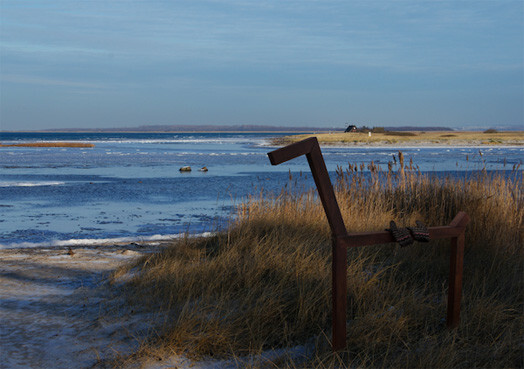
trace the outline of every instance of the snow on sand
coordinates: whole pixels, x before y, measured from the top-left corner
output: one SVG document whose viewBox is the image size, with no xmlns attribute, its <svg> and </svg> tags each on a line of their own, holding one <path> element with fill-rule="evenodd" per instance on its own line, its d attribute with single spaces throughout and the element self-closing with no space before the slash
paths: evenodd
<svg viewBox="0 0 524 369">
<path fill-rule="evenodd" d="M 109 286 L 108 277 L 117 267 L 138 257 L 158 250 L 162 245 L 149 243 L 139 244 L 134 243 L 123 245 L 88 246 L 33 248 L 0 249 L 0 369 L 29 368 L 114 368 L 116 358 L 123 358 L 135 351 L 145 337 L 163 322 L 163 317 L 156 314 L 136 311 L 136 307 L 128 306 L 119 292 L 118 285 Z M 236 368 L 270 362 L 289 355 L 300 357 L 307 356 L 307 347 L 299 346 L 291 349 L 270 350 L 259 355 L 227 360 L 210 359 L 197 362 L 178 355 L 162 358 L 143 358 L 137 362 L 124 361 L 127 369 L 146 368 L 150 369 L 177 368 L 207 369 L 212 368 Z"/>
<path fill-rule="evenodd" d="M 124 355 L 137 347 L 141 336 L 150 328 L 151 320 L 142 314 L 134 314 L 121 297 L 112 295 L 116 289 L 104 288 L 108 274 L 121 264 L 155 248 L 151 246 L 128 245 L 108 247 L 76 247 L 70 251 L 66 248 L 41 248 L 0 250 L 0 358 L 0 368 L 75 368 L 106 367 L 116 355 Z"/>
</svg>

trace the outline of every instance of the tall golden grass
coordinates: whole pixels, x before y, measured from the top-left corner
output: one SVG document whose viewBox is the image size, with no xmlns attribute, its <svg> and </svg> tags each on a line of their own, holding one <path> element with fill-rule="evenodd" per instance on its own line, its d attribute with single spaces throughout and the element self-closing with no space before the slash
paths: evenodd
<svg viewBox="0 0 524 369">
<path fill-rule="evenodd" d="M 270 367 L 316 367 L 320 368 L 387 367 L 417 368 L 522 367 L 523 339 L 524 256 L 523 235 L 524 200 L 522 190 L 522 178 L 518 168 L 510 175 L 491 174 L 482 170 L 462 178 L 438 178 L 420 173 L 412 163 L 405 166 L 401 157 L 384 172 L 374 165 L 348 165 L 347 169 L 338 168 L 335 192 L 349 231 L 383 230 L 391 220 L 408 225 L 419 219 L 431 226 L 448 224 L 460 209 L 470 214 L 471 221 L 467 228 L 461 323 L 457 330 L 446 330 L 445 323 L 449 249 L 447 241 L 418 244 L 403 248 L 393 244 L 348 249 L 348 329 L 346 350 L 333 354 L 329 349 L 330 325 L 330 235 L 325 215 L 314 191 L 300 191 L 299 181 L 290 177 L 290 184 L 277 196 L 253 196 L 243 204 L 228 229 L 208 238 L 184 238 L 160 253 L 148 256 L 118 271 L 114 278 L 133 269 L 135 275 L 125 287 L 130 303 L 148 310 L 157 310 L 166 316 L 165 322 L 136 355 L 145 355 L 153 350 L 199 357 L 241 356 L 271 348 L 309 345 L 313 353 L 306 358 L 284 357 L 277 361 L 255 364 Z"/>
</svg>

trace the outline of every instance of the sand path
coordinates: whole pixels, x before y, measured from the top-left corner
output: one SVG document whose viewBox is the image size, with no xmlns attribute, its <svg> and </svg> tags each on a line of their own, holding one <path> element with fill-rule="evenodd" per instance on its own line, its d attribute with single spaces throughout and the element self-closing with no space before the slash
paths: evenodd
<svg viewBox="0 0 524 369">
<path fill-rule="evenodd" d="M 142 255 L 157 251 L 161 246 L 146 244 L 74 247 L 72 256 L 68 249 L 63 247 L 14 249 L 0 250 L 0 369 L 41 368 L 115 368 L 115 358 L 123 357 L 135 351 L 145 337 L 156 327 L 162 324 L 164 317 L 157 314 L 134 311 L 136 307 L 127 306 L 118 285 L 109 286 L 108 277 L 117 267 Z M 233 358 L 229 360 L 204 359 L 200 361 L 193 361 L 176 354 L 166 357 L 144 357 L 137 361 L 119 361 L 121 367 L 128 369 L 226 369 L 248 367 L 258 367 L 288 355 L 305 357 L 308 349 L 302 346 L 288 349 L 270 350 L 259 355 Z"/>
<path fill-rule="evenodd" d="M 104 288 L 110 272 L 123 263 L 146 253 L 154 251 L 155 247 L 134 245 L 86 247 L 75 247 L 71 256 L 65 248 L 0 250 L 0 368 L 82 368 L 107 367 L 114 356 L 127 354 L 136 348 L 144 334 L 151 326 L 151 320 L 141 314 L 134 313 L 116 293 L 114 288 Z"/>
</svg>

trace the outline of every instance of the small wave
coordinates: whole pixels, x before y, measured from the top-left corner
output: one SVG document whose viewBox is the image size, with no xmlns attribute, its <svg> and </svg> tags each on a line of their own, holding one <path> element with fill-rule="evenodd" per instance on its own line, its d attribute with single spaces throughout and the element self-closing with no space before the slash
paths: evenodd
<svg viewBox="0 0 524 369">
<path fill-rule="evenodd" d="M 46 186 L 57 186 L 66 184 L 63 182 L 47 181 L 44 181 L 40 182 L 0 182 L 0 187 L 27 187 Z"/>
<path fill-rule="evenodd" d="M 95 246 L 126 243 L 139 242 L 153 242 L 168 241 L 188 236 L 186 234 L 180 233 L 178 234 L 165 234 L 163 235 L 159 234 L 150 236 L 130 237 L 103 238 L 99 239 L 79 239 L 59 240 L 55 240 L 40 242 L 20 242 L 5 244 L 0 244 L 0 249 L 26 248 L 49 247 L 80 246 Z M 191 237 L 208 237 L 214 234 L 210 232 L 205 232 L 193 235 Z"/>
</svg>

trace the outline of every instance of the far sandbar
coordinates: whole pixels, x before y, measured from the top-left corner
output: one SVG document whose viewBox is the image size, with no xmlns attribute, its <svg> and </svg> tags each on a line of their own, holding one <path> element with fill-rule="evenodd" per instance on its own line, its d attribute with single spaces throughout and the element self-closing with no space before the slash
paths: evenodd
<svg viewBox="0 0 524 369">
<path fill-rule="evenodd" d="M 290 144 L 311 137 L 316 137 L 321 145 L 330 146 L 399 146 L 403 147 L 410 146 L 455 146 L 459 147 L 466 146 L 524 146 L 524 131 L 501 132 L 489 133 L 465 131 L 434 131 L 430 132 L 418 131 L 403 131 L 399 132 L 366 133 L 362 132 L 303 134 L 272 138 L 271 144 L 280 146 Z"/>
</svg>

